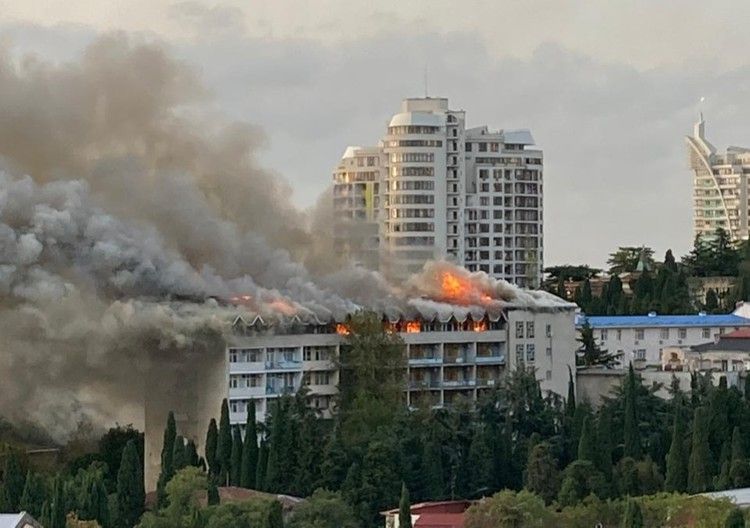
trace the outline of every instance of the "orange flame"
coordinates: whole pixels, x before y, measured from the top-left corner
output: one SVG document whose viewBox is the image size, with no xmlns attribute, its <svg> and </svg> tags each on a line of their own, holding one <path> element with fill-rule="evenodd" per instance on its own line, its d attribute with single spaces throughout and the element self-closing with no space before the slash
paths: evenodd
<svg viewBox="0 0 750 528">
<path fill-rule="evenodd" d="M 481 320 L 479 321 L 473 321 L 472 327 L 473 331 L 478 332 L 482 332 L 487 330 L 487 324 L 485 320 Z"/>
<path fill-rule="evenodd" d="M 406 333 L 420 333 L 421 331 L 421 325 L 419 321 L 407 321 L 405 325 L 405 329 Z"/>
<path fill-rule="evenodd" d="M 347 336 L 345 335 L 350 335 L 350 331 L 347 325 L 341 323 L 337 323 L 335 329 L 335 330 L 337 334 Z"/>
<path fill-rule="evenodd" d="M 458 276 L 448 271 L 443 271 L 441 278 L 441 293 L 445 299 L 455 303 L 464 304 L 470 304 L 475 303 L 478 299 L 483 305 L 492 302 L 492 297 L 481 291 L 470 281 L 464 278 Z"/>
</svg>

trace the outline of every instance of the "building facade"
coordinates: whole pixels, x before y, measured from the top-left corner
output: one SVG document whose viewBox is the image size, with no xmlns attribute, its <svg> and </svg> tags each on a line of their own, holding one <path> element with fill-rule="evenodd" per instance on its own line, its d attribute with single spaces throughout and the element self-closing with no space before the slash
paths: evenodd
<svg viewBox="0 0 750 528">
<path fill-rule="evenodd" d="M 728 232 L 734 241 L 748 239 L 748 211 L 750 207 L 748 188 L 748 178 L 750 174 L 750 148 L 730 147 L 724 153 L 720 153 L 705 137 L 705 124 L 702 114 L 694 127 L 693 135 L 686 137 L 690 164 L 694 177 L 693 195 L 694 207 L 694 236 L 712 237 L 719 227 Z"/>
<path fill-rule="evenodd" d="M 450 109 L 446 98 L 415 98 L 403 100 L 399 113 L 392 116 L 379 147 L 348 147 L 334 173 L 335 237 L 341 250 L 356 248 L 361 242 L 356 229 L 345 228 L 353 220 L 369 222 L 368 233 L 372 233 L 372 217 L 378 224 L 378 239 L 371 238 L 379 248 L 378 267 L 388 276 L 401 279 L 417 272 L 427 260 L 446 259 L 474 271 L 483 271 L 494 277 L 530 287 L 538 286 L 543 266 L 543 156 L 541 150 L 533 148 L 534 140 L 528 130 L 490 130 L 487 126 L 466 128 L 465 112 Z M 381 164 L 375 173 L 378 178 L 379 197 L 368 202 L 365 188 L 350 202 L 341 198 L 351 191 L 351 180 L 359 177 L 351 164 L 361 151 L 363 157 L 379 158 Z M 354 259 L 363 262 L 373 260 L 354 253 Z M 357 208 L 350 214 L 352 202 Z"/>
<path fill-rule="evenodd" d="M 578 330 L 587 322 L 593 329 L 595 338 L 602 349 L 621 354 L 620 363 L 625 366 L 632 362 L 635 368 L 661 368 L 663 350 L 674 347 L 690 347 L 714 341 L 724 334 L 743 328 L 750 327 L 750 320 L 744 310 L 740 309 L 731 314 L 713 315 L 702 314 L 661 316 L 654 314 L 642 316 L 591 316 L 579 315 L 576 319 L 576 326 Z"/>
<path fill-rule="evenodd" d="M 388 329 L 399 333 L 405 344 L 406 367 L 404 393 L 404 402 L 410 406 L 450 407 L 458 398 L 473 401 L 497 385 L 509 369 L 534 368 L 542 390 L 566 395 L 568 383 L 568 368 L 575 369 L 575 348 L 574 313 L 572 307 L 564 310 L 536 311 L 512 308 L 496 313 L 456 313 L 444 318 L 383 318 Z M 345 345 L 346 323 L 287 321 L 283 324 L 267 322 L 258 316 L 250 320 L 239 316 L 234 323 L 234 331 L 227 348 L 227 370 L 226 389 L 232 423 L 245 424 L 248 406 L 254 405 L 258 420 L 262 421 L 271 408 L 273 401 L 285 394 L 294 393 L 307 386 L 310 404 L 327 417 L 332 413 L 339 381 L 338 360 L 341 349 Z"/>
</svg>

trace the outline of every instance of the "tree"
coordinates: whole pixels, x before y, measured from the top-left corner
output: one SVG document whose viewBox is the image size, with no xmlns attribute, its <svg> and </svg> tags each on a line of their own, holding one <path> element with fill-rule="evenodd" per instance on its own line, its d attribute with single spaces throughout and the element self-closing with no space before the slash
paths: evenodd
<svg viewBox="0 0 750 528">
<path fill-rule="evenodd" d="M 682 410 L 678 408 L 674 412 L 674 417 L 671 443 L 666 462 L 666 469 L 665 490 L 671 492 L 685 492 L 687 488 L 688 476 L 688 456 L 685 444 L 685 427 Z"/>
<path fill-rule="evenodd" d="M 424 447 L 422 467 L 425 473 L 425 495 L 427 499 L 435 501 L 444 498 L 445 494 L 445 482 L 442 447 L 439 441 L 431 437 L 427 439 Z"/>
<path fill-rule="evenodd" d="M 185 440 L 181 435 L 177 435 L 174 442 L 172 460 L 172 466 L 175 473 L 180 470 L 184 468 L 187 464 L 185 445 Z"/>
<path fill-rule="evenodd" d="M 580 336 L 577 340 L 580 344 L 577 354 L 577 364 L 587 366 L 603 366 L 607 368 L 612 368 L 616 363 L 621 354 L 609 353 L 601 348 L 596 342 L 593 329 L 586 320 L 580 330 Z"/>
<path fill-rule="evenodd" d="M 734 488 L 742 488 L 750 485 L 750 465 L 744 453 L 743 442 L 742 436 L 739 427 L 735 426 L 733 430 L 731 448 L 731 460 L 730 464 L 729 477 L 731 484 Z"/>
<path fill-rule="evenodd" d="M 217 485 L 214 478 L 209 478 L 207 484 L 207 504 L 210 506 L 220 505 L 220 497 Z"/>
<path fill-rule="evenodd" d="M 401 495 L 399 505 L 399 528 L 412 528 L 411 511 L 411 505 L 409 497 L 409 493 L 405 483 L 402 483 Z"/>
<path fill-rule="evenodd" d="M 548 525 L 551 515 L 541 498 L 526 490 L 518 491 L 504 490 L 497 493 L 491 497 L 473 504 L 465 513 L 465 528 L 542 528 Z"/>
<path fill-rule="evenodd" d="M 560 474 L 557 466 L 557 462 L 552 455 L 550 444 L 546 442 L 540 442 L 533 447 L 530 452 L 527 464 L 526 473 L 525 488 L 539 496 L 544 500 L 546 504 L 550 504 L 555 498 L 559 492 L 560 480 Z"/>
<path fill-rule="evenodd" d="M 491 460 L 493 455 L 487 426 L 477 425 L 474 429 L 468 453 L 468 461 L 470 473 L 469 488 L 471 494 L 481 496 L 485 494 L 491 488 L 493 479 L 493 466 L 487 462 Z"/>
<path fill-rule="evenodd" d="M 742 509 L 738 508 L 733 508 L 730 512 L 723 524 L 724 528 L 745 528 L 746 525 Z"/>
<path fill-rule="evenodd" d="M 205 448 L 205 459 L 208 466 L 209 475 L 216 476 L 219 474 L 219 465 L 217 460 L 218 440 L 218 428 L 215 419 L 211 418 L 207 432 Z"/>
<path fill-rule="evenodd" d="M 3 476 L 3 488 L 5 495 L 5 502 L 10 511 L 18 511 L 18 507 L 22 497 L 25 485 L 25 478 L 15 451 L 10 451 L 6 458 Z"/>
<path fill-rule="evenodd" d="M 119 524 L 118 528 L 131 528 L 135 526 L 143 511 L 145 499 L 143 484 L 142 466 L 135 443 L 131 439 L 123 451 L 123 456 L 118 473 L 117 484 L 117 519 Z"/>
<path fill-rule="evenodd" d="M 257 490 L 265 490 L 266 473 L 268 457 L 268 447 L 266 441 L 262 440 L 260 444 L 256 475 L 256 483 L 255 485 Z"/>
<path fill-rule="evenodd" d="M 163 444 L 161 455 L 161 470 L 157 485 L 157 501 L 160 506 L 164 506 L 166 498 L 165 491 L 166 485 L 173 476 L 175 471 L 173 463 L 174 449 L 176 436 L 176 426 L 174 414 L 171 410 L 168 415 L 167 423 L 164 431 Z"/>
<path fill-rule="evenodd" d="M 590 494 L 601 495 L 606 488 L 606 483 L 603 476 L 595 467 L 593 463 L 587 460 L 577 460 L 572 463 L 564 470 L 562 483 L 558 496 L 558 500 L 562 506 L 573 506 L 582 500 Z"/>
<path fill-rule="evenodd" d="M 598 449 L 596 450 L 597 456 L 597 466 L 604 476 L 607 481 L 610 481 L 612 476 L 612 451 L 613 447 L 612 436 L 612 417 L 610 408 L 605 407 L 600 410 L 597 422 L 597 439 Z"/>
<path fill-rule="evenodd" d="M 244 440 L 241 459 L 240 484 L 243 488 L 253 488 L 255 485 L 255 481 L 257 469 L 258 457 L 257 431 L 256 424 L 255 405 L 252 402 L 247 408 L 247 417 Z"/>
<path fill-rule="evenodd" d="M 576 410 L 576 406 L 575 385 L 573 377 L 571 368 L 568 367 L 569 376 L 567 396 L 566 403 L 566 415 L 570 417 L 574 416 Z"/>
<path fill-rule="evenodd" d="M 647 269 L 653 269 L 653 258 L 654 250 L 646 246 L 636 247 L 619 247 L 617 251 L 611 254 L 607 262 L 609 266 L 608 273 L 611 275 L 618 275 L 623 273 L 636 271 L 640 263 L 644 263 Z"/>
<path fill-rule="evenodd" d="M 636 379 L 632 362 L 629 366 L 628 375 L 626 381 L 626 389 L 624 393 L 625 399 L 624 413 L 623 444 L 623 452 L 624 456 L 632 457 L 636 459 L 640 457 L 641 453 L 641 446 L 638 417 L 637 412 L 636 393 L 639 383 Z"/>
<path fill-rule="evenodd" d="M 232 435 L 229 415 L 229 411 L 227 399 L 222 400 L 218 435 L 217 459 L 219 470 L 219 482 L 223 485 L 227 485 L 231 466 Z"/>
<path fill-rule="evenodd" d="M 643 528 L 644 524 L 643 516 L 639 504 L 633 498 L 629 498 L 626 503 L 625 511 L 621 525 L 622 528 Z"/>
<path fill-rule="evenodd" d="M 46 519 L 45 528 L 65 528 L 66 520 L 66 516 L 65 499 L 63 489 L 64 485 L 63 480 L 59 475 L 54 481 L 53 486 L 52 500 L 48 507 L 47 516 L 43 515 Z"/>
<path fill-rule="evenodd" d="M 717 313 L 719 310 L 719 300 L 718 296 L 716 292 L 713 288 L 709 288 L 706 293 L 705 304 L 705 311 L 709 313 Z"/>
<path fill-rule="evenodd" d="M 200 467 L 201 462 L 197 452 L 197 448 L 194 440 L 190 439 L 185 446 L 185 463 L 187 466 Z"/>
<path fill-rule="evenodd" d="M 591 424 L 591 416 L 587 414 L 584 418 L 579 441 L 577 459 L 589 461 L 593 463 L 597 462 L 597 445 L 593 426 Z"/>
<path fill-rule="evenodd" d="M 140 459 L 144 460 L 144 434 L 138 430 L 134 429 L 132 425 L 122 426 L 118 425 L 111 428 L 99 439 L 98 446 L 98 458 L 106 464 L 106 468 L 105 477 L 108 489 L 113 490 L 116 481 L 120 463 L 122 458 L 122 453 L 128 441 L 133 440 L 136 444 Z"/>
<path fill-rule="evenodd" d="M 27 474 L 24 489 L 17 510 L 22 511 L 26 511 L 35 518 L 40 518 L 43 505 L 46 497 L 45 482 L 43 478 L 40 474 L 29 471 Z"/>
<path fill-rule="evenodd" d="M 709 490 L 711 482 L 711 453 L 709 445 L 709 420 L 707 407 L 698 407 L 694 413 L 692 441 L 688 469 L 688 492 L 693 493 L 701 493 Z"/>
<path fill-rule="evenodd" d="M 239 427 L 234 427 L 232 446 L 231 452 L 230 485 L 235 486 L 240 486 L 240 480 L 242 461 L 242 450 L 243 450 L 241 433 Z"/>
<path fill-rule="evenodd" d="M 343 499 L 341 494 L 317 488 L 314 493 L 305 501 L 296 507 L 289 521 L 287 528 L 359 528 L 360 526 L 351 507 Z"/>
<path fill-rule="evenodd" d="M 269 417 L 271 424 L 271 432 L 269 440 L 267 464 L 265 472 L 264 490 L 272 492 L 283 492 L 285 479 L 289 476 L 283 473 L 281 465 L 285 455 L 283 448 L 287 436 L 291 433 L 288 421 L 288 410 L 287 401 L 284 397 L 276 400 L 271 416 Z"/>
</svg>

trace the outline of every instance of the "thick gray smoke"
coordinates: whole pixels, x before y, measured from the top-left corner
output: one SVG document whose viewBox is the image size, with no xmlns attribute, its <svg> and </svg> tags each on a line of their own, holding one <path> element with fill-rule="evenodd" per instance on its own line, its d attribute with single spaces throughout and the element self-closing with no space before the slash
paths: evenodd
<svg viewBox="0 0 750 528">
<path fill-rule="evenodd" d="M 172 362 L 181 357 L 197 370 L 208 351 L 223 351 L 223 335 L 237 310 L 215 300 L 240 296 L 249 310 L 263 314 L 305 314 L 323 319 L 339 318 L 358 308 L 442 311 L 464 299 L 440 294 L 439 273 L 453 273 L 454 267 L 443 263 L 428 268 L 404 288 L 392 287 L 380 275 L 335 261 L 326 234 L 331 223 L 330 195 L 324 194 L 313 212 L 301 213 L 289 202 L 290 192 L 280 175 L 258 168 L 253 155 L 264 140 L 258 130 L 246 124 L 231 122 L 211 111 L 204 90 L 191 72 L 157 45 L 134 43 L 123 35 L 108 35 L 93 43 L 75 64 L 53 65 L 36 58 L 16 59 L 0 52 L 0 304 L 0 374 L 3 380 L 0 414 L 12 419 L 36 419 L 60 438 L 72 430 L 83 413 L 99 423 L 136 421 L 141 414 L 142 380 L 154 361 Z M 473 274 L 468 280 L 504 300 L 521 299 L 520 292 Z M 483 299 L 468 298 L 467 311 Z M 522 297 L 523 303 L 554 301 Z"/>
</svg>

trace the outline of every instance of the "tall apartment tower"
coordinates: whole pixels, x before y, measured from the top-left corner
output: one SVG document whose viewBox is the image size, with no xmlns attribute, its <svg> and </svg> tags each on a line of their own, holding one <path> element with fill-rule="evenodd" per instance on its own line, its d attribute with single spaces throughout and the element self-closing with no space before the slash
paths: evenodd
<svg viewBox="0 0 750 528">
<path fill-rule="evenodd" d="M 428 259 L 447 259 L 474 271 L 480 270 L 523 286 L 537 287 L 543 267 L 543 158 L 541 150 L 533 149 L 534 142 L 529 130 L 491 130 L 486 126 L 466 129 L 465 111 L 450 110 L 446 98 L 414 98 L 403 100 L 400 111 L 392 117 L 380 146 L 366 149 L 349 147 L 334 174 L 334 203 L 337 221 L 334 227 L 339 250 L 348 252 L 359 262 L 372 262 L 371 243 L 367 251 L 357 250 L 362 238 L 350 235 L 363 227 L 345 227 L 355 220 L 368 219 L 367 201 L 353 196 L 355 211 L 350 211 L 350 202 L 341 199 L 350 189 L 343 175 L 352 171 L 344 168 L 357 151 L 381 152 L 377 207 L 373 214 L 378 227 L 378 267 L 389 277 L 402 279 L 419 270 Z M 371 220 L 367 232 L 373 233 Z"/>
<path fill-rule="evenodd" d="M 705 138 L 705 122 L 701 113 L 699 120 L 695 125 L 693 135 L 686 137 L 690 166 L 694 174 L 693 196 L 694 210 L 694 236 L 710 237 L 714 235 L 717 229 L 721 228 L 727 231 L 733 240 L 748 239 L 748 211 L 750 204 L 748 189 L 748 178 L 750 174 L 750 148 L 728 147 L 725 153 L 718 153 L 715 147 Z"/>
</svg>

